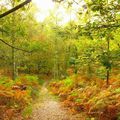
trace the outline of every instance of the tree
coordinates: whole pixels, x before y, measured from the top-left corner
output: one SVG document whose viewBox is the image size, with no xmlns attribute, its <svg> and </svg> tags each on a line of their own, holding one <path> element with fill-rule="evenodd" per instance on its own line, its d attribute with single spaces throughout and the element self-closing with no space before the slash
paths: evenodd
<svg viewBox="0 0 120 120">
<path fill-rule="evenodd" d="M 8 14 L 13 13 L 13 14 L 7 17 L 7 20 L 5 17 L 4 22 L 5 23 L 2 23 L 2 27 L 7 27 L 7 33 L 10 33 L 8 34 L 10 38 L 11 35 L 11 40 L 12 40 L 11 44 L 8 43 L 2 39 L 0 39 L 1 41 L 2 42 L 6 44 L 7 45 L 12 48 L 12 67 L 13 71 L 12 69 L 13 73 L 12 77 L 13 81 L 16 77 L 17 71 L 16 73 L 17 69 L 16 61 L 15 57 L 16 59 L 15 55 L 16 57 L 15 52 L 15 50 L 21 50 L 19 51 L 30 52 L 21 48 L 15 47 L 16 46 L 15 43 L 16 40 L 14 40 L 19 38 L 17 37 L 21 35 L 19 34 L 18 29 L 20 32 L 20 28 L 19 30 L 21 24 L 20 20 L 22 15 L 20 11 L 15 14 L 14 12 L 25 5 L 31 1 L 29 0 L 28 0 L 20 4 L 15 7 L 15 6 L 18 2 L 13 0 L 13 1 L 10 2 L 10 4 L 12 7 L 12 9 L 7 11 L 8 12 L 6 12 L 2 14 L 1 13 L 1 18 L 8 15 Z M 19 21 L 20 24 L 19 25 L 15 22 L 18 21 Z M 2 37 L 4 37 L 4 34 L 2 34 Z M 18 17 L 17 14 L 20 14 Z M 2 21 L 3 21 L 3 19 L 1 20 Z M 9 29 L 8 27 L 9 25 Z M 8 24 L 5 24 L 6 23 Z"/>
</svg>

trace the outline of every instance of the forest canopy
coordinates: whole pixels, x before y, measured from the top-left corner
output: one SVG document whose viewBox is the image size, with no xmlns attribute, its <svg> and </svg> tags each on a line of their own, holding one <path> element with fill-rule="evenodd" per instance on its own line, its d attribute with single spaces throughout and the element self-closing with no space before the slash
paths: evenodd
<svg viewBox="0 0 120 120">
<path fill-rule="evenodd" d="M 4 83 L 3 77 L 7 76 L 11 80 L 13 84 L 8 87 L 10 89 L 17 85 L 22 89 L 28 85 L 29 86 L 26 94 L 29 100 L 28 91 L 35 92 L 34 88 L 39 92 L 39 84 L 44 80 L 51 81 L 50 86 L 52 92 L 62 98 L 65 103 L 71 105 L 71 101 L 73 105 L 77 110 L 76 106 L 88 112 L 88 113 L 101 110 L 105 110 L 109 108 L 109 105 L 113 105 L 111 109 L 116 109 L 119 111 L 111 116 L 108 114 L 111 118 L 107 120 L 112 119 L 112 116 L 116 115 L 120 112 L 118 109 L 119 108 L 119 101 L 120 87 L 120 36 L 119 34 L 120 30 L 120 0 L 47 0 L 43 1 L 35 0 L 0 0 L 0 84 L 0 89 L 4 90 L 1 86 L 4 86 L 7 82 Z M 106 104 L 103 105 L 103 100 L 102 96 L 105 91 Z M 114 102 L 112 102 L 106 98 L 113 95 L 114 97 Z M 95 108 L 100 105 L 104 108 Z M 95 99 L 99 103 L 95 105 Z M 92 90 L 93 94 L 87 92 Z M 90 97 L 91 102 L 86 98 Z M 78 91 L 83 88 L 83 91 Z M 115 97 L 116 93 L 119 96 Z M 102 117 L 100 120 L 104 120 Z M 24 86 L 24 81 L 26 83 Z M 80 97 L 83 95 L 83 98 Z M 20 83 L 17 81 L 21 81 Z"/>
</svg>

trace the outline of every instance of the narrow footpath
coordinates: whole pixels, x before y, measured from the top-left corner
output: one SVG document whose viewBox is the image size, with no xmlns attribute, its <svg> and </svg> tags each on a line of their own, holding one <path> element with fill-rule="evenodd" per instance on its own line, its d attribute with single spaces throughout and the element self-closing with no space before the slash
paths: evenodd
<svg viewBox="0 0 120 120">
<path fill-rule="evenodd" d="M 85 120 L 84 116 L 83 116 L 80 114 L 74 115 L 69 113 L 67 109 L 62 107 L 60 101 L 50 94 L 47 88 L 46 89 L 46 85 L 43 85 L 42 90 L 41 88 L 40 98 L 36 104 L 34 105 L 33 112 L 31 116 L 31 119 L 29 120 Z"/>
</svg>

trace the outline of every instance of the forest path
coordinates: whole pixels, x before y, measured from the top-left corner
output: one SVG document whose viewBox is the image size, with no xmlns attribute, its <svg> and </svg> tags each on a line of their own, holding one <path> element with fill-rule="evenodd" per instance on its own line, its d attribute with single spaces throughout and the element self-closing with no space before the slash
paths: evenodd
<svg viewBox="0 0 120 120">
<path fill-rule="evenodd" d="M 51 95 L 46 87 L 46 85 L 42 85 L 44 86 L 41 88 L 40 98 L 36 104 L 34 105 L 33 112 L 31 116 L 31 119 L 29 120 L 85 120 L 83 116 L 81 114 L 75 115 L 70 114 L 66 109 L 66 108 L 61 107 L 61 104 L 55 97 Z"/>
</svg>

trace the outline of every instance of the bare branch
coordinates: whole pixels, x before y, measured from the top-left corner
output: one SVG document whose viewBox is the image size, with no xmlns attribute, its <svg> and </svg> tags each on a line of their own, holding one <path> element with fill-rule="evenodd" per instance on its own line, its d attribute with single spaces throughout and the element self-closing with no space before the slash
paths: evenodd
<svg viewBox="0 0 120 120">
<path fill-rule="evenodd" d="M 27 4 L 31 2 L 31 0 L 26 0 L 26 1 L 22 3 L 11 9 L 0 15 L 0 18 L 2 18 L 12 13 L 13 12 L 14 12 L 19 9 L 26 5 Z"/>
<path fill-rule="evenodd" d="M 0 37 L 0 41 L 8 46 L 17 50 L 19 50 L 25 52 L 31 53 L 33 51 L 29 51 L 19 48 L 18 48 L 9 44 L 2 39 Z"/>
<path fill-rule="evenodd" d="M 96 29 L 105 28 L 115 28 L 120 27 L 120 24 L 110 24 L 106 25 L 103 25 L 95 27 L 92 27 Z"/>
<path fill-rule="evenodd" d="M 78 5 L 80 4 L 74 0 L 72 1 Z"/>
</svg>

